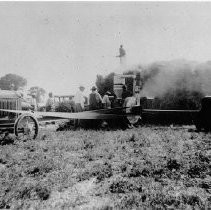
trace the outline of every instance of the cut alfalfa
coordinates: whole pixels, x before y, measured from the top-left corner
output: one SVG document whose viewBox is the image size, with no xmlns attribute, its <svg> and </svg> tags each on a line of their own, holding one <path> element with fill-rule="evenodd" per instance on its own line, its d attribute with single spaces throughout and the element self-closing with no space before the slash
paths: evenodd
<svg viewBox="0 0 211 210">
<path fill-rule="evenodd" d="M 27 182 L 23 183 L 23 185 L 18 187 L 17 194 L 16 194 L 18 199 L 26 200 L 27 199 L 32 199 L 47 200 L 49 198 L 50 194 L 50 189 L 47 187 L 43 185 L 43 186 L 35 181 L 34 182 L 30 181 L 32 182 Z"/>
<path fill-rule="evenodd" d="M 49 187 L 38 185 L 35 189 L 37 195 L 40 200 L 47 200 L 49 198 L 50 194 L 50 190 L 47 188 Z"/>
<path fill-rule="evenodd" d="M 74 120 L 70 119 L 72 120 L 62 122 L 59 124 L 57 129 L 56 130 L 56 131 L 60 131 L 73 130 L 74 128 Z"/>
<path fill-rule="evenodd" d="M 98 182 L 100 182 L 104 180 L 105 178 L 109 178 L 113 175 L 112 166 L 108 163 L 106 162 L 102 164 L 95 164 L 92 169 L 92 176 L 96 177 Z"/>
<path fill-rule="evenodd" d="M 173 170 L 179 170 L 180 169 L 180 165 L 177 160 L 173 159 L 169 159 L 167 162 L 167 168 L 172 171 Z"/>
<path fill-rule="evenodd" d="M 207 170 L 206 166 L 202 164 L 197 163 L 191 166 L 190 167 L 187 172 L 187 174 L 190 176 L 188 177 L 195 178 L 204 178 L 205 174 L 204 174 Z"/>
<path fill-rule="evenodd" d="M 143 207 L 143 202 L 142 195 L 138 193 L 124 193 L 126 194 L 122 194 L 119 199 L 115 202 L 115 209 L 140 209 L 138 208 L 142 209 Z"/>
<path fill-rule="evenodd" d="M 1 146 L 6 145 L 13 144 L 15 140 L 13 136 L 8 133 L 7 133 L 2 137 L 0 139 L 0 145 L 3 145 Z"/>
<path fill-rule="evenodd" d="M 139 180 L 134 179 L 134 180 L 119 176 L 118 176 L 111 178 L 109 181 L 109 186 L 108 188 L 109 192 L 113 193 L 114 194 L 127 193 L 136 191 L 140 193 L 141 191 L 142 193 L 142 182 Z"/>
<path fill-rule="evenodd" d="M 129 138 L 127 141 L 128 142 L 136 142 L 138 139 L 136 134 L 134 132 Z"/>
</svg>

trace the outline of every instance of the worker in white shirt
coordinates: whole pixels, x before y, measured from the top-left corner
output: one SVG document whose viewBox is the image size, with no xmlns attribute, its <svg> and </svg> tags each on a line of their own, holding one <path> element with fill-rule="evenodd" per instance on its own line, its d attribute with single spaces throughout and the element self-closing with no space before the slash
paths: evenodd
<svg viewBox="0 0 211 210">
<path fill-rule="evenodd" d="M 85 89 L 85 87 L 81 86 L 79 86 L 79 90 L 77 92 L 74 97 L 75 107 L 75 112 L 82 112 L 84 109 L 85 98 L 83 94 L 83 93 Z"/>
<path fill-rule="evenodd" d="M 82 112 L 84 109 L 85 98 L 83 94 L 83 93 L 85 89 L 85 87 L 81 86 L 79 86 L 79 90 L 76 93 L 74 97 L 75 107 L 75 112 Z M 78 119 L 74 119 L 74 124 L 75 128 L 76 128 L 80 126 L 80 120 Z"/>
</svg>

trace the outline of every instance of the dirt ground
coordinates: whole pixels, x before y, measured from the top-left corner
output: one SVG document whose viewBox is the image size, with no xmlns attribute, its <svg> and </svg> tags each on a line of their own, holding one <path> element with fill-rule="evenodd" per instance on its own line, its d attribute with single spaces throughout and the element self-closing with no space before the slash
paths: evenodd
<svg viewBox="0 0 211 210">
<path fill-rule="evenodd" d="M 37 139 L 21 141 L 11 136 L 12 140 L 8 144 L 0 145 L 0 209 L 99 209 L 195 209 L 206 209 L 211 208 L 211 148 L 211 133 L 195 132 L 194 127 L 156 126 L 145 126 L 126 130 L 106 131 L 85 130 L 81 129 L 74 131 L 55 131 L 55 124 L 50 127 L 43 127 Z"/>
</svg>

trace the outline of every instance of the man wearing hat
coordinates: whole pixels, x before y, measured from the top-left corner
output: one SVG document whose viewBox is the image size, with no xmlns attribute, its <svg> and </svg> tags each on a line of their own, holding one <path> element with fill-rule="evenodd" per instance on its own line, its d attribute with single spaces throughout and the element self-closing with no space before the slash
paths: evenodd
<svg viewBox="0 0 211 210">
<path fill-rule="evenodd" d="M 102 102 L 103 104 L 103 108 L 111 108 L 111 103 L 110 98 L 112 95 L 110 91 L 107 91 L 103 97 Z"/>
<path fill-rule="evenodd" d="M 94 85 L 91 89 L 92 92 L 89 94 L 89 100 L 88 98 L 89 105 L 89 109 L 92 110 L 100 109 L 101 107 L 102 102 L 102 98 L 100 94 L 97 92 L 97 89 Z"/>
</svg>

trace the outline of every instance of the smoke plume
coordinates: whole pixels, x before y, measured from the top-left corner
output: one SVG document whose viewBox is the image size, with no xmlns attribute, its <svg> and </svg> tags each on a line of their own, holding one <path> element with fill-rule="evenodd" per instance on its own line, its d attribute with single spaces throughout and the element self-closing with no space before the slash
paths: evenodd
<svg viewBox="0 0 211 210">
<path fill-rule="evenodd" d="M 203 95 L 211 95 L 211 62 L 201 63 L 191 62 L 183 60 L 177 60 L 179 61 L 160 62 L 154 63 L 144 67 L 140 71 L 140 67 L 138 68 L 141 73 L 142 87 L 141 95 L 149 97 L 162 97 L 167 94 L 171 92 L 171 93 L 179 91 L 199 92 Z"/>
</svg>

